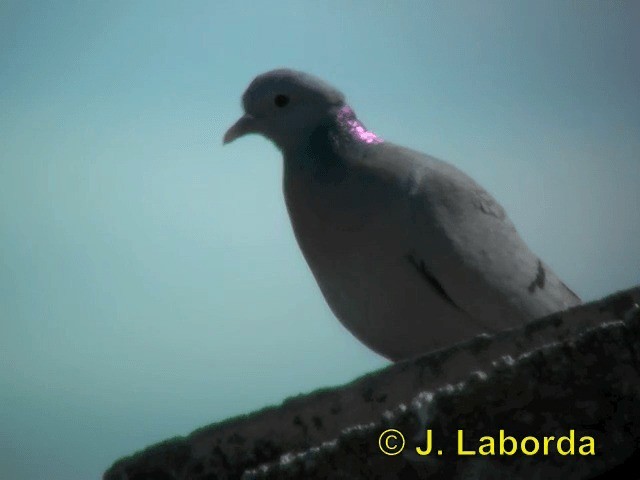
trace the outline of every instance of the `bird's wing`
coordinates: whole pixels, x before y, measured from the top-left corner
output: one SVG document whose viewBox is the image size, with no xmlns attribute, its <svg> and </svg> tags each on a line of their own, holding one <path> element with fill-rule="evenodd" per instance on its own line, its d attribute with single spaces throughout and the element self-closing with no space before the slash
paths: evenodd
<svg viewBox="0 0 640 480">
<path fill-rule="evenodd" d="M 525 244 L 502 208 L 489 193 L 464 173 L 451 165 L 418 152 L 388 144 L 377 150 L 379 158 L 370 163 L 406 194 L 407 204 L 404 222 L 408 223 L 406 259 L 413 267 L 420 269 L 423 277 L 442 291 L 450 301 L 473 317 L 485 322 L 489 330 L 496 330 L 561 310 L 580 303 L 579 299 Z"/>
</svg>

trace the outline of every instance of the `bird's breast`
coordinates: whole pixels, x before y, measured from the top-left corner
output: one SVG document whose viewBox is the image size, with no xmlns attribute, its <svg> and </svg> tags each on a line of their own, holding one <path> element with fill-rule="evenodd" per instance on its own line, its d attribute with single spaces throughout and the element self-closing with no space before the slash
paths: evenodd
<svg viewBox="0 0 640 480">
<path fill-rule="evenodd" d="M 382 196 L 375 195 L 375 185 L 369 184 L 347 177 L 336 183 L 318 181 L 311 178 L 300 176 L 300 178 L 285 178 L 284 191 L 286 204 L 294 232 L 303 252 L 313 269 L 315 264 L 336 260 L 345 261 L 361 261 L 377 251 L 382 252 L 390 250 L 385 243 L 385 231 L 389 232 L 395 227 L 389 223 L 392 217 L 388 214 L 389 205 L 382 201 Z"/>
<path fill-rule="evenodd" d="M 383 203 L 381 195 L 376 195 L 375 185 L 347 180 L 340 184 L 326 185 L 297 179 L 284 184 L 286 202 L 295 236 L 306 260 L 322 292 L 333 311 L 341 320 L 367 317 L 365 311 L 373 298 L 380 295 L 385 288 L 384 274 L 389 272 L 390 264 L 404 269 L 402 250 L 402 230 L 391 223 L 398 215 L 389 215 L 389 208 L 395 208 L 387 201 Z M 378 290 L 373 292 L 374 285 Z"/>
</svg>

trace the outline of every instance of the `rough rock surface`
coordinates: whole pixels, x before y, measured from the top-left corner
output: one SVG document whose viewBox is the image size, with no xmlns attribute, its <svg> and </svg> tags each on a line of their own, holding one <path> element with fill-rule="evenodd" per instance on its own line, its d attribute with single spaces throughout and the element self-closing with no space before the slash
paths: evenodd
<svg viewBox="0 0 640 480">
<path fill-rule="evenodd" d="M 509 478 L 595 478 L 625 464 L 639 464 L 640 410 L 635 407 L 640 401 L 640 287 L 635 288 L 531 323 L 525 327 L 478 338 L 447 349 L 393 365 L 360 378 L 347 385 L 289 399 L 281 405 L 199 429 L 188 436 L 168 440 L 115 463 L 104 475 L 104 480 L 153 480 L 287 478 L 418 478 L 492 479 Z M 535 455 L 458 456 L 458 430 L 464 430 L 464 449 L 478 450 L 480 436 L 499 436 L 500 429 L 519 440 L 527 436 L 537 437 L 542 449 Z M 382 454 L 378 444 L 380 433 L 389 428 L 399 429 L 407 440 L 404 451 L 394 457 Z M 551 441 L 549 455 L 542 455 L 543 436 L 567 436 L 574 429 L 576 455 L 558 455 Z M 594 437 L 595 455 L 582 456 L 577 453 L 583 436 Z M 432 430 L 434 451 L 429 457 L 416 454 L 416 447 L 425 448 L 426 429 Z"/>
</svg>

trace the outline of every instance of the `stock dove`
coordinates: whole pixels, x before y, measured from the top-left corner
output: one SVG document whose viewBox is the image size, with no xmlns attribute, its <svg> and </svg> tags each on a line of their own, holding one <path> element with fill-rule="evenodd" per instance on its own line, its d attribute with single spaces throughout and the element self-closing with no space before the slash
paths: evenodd
<svg viewBox="0 0 640 480">
<path fill-rule="evenodd" d="M 241 97 L 245 113 L 223 136 L 226 144 L 248 133 L 259 133 L 272 141 L 282 151 L 284 162 L 283 188 L 286 204 L 297 242 L 330 308 L 346 328 L 369 348 L 394 361 L 426 353 L 483 333 L 497 332 L 581 303 L 579 298 L 528 248 L 501 207 L 481 186 L 454 166 L 427 155 L 386 141 L 364 127 L 339 91 L 316 77 L 290 69 L 278 69 L 257 76 Z"/>
</svg>

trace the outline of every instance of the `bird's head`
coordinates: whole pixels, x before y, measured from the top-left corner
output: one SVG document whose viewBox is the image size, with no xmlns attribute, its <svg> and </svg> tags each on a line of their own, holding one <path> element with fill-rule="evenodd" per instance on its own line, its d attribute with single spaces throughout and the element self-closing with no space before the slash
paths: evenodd
<svg viewBox="0 0 640 480">
<path fill-rule="evenodd" d="M 224 135 L 224 145 L 242 136 L 251 133 L 258 133 L 273 141 L 282 150 L 293 147 L 327 119 L 335 116 L 339 109 L 344 106 L 344 97 L 341 92 L 319 79 L 308 74 L 288 69 L 278 69 L 261 74 L 254 79 L 243 94 L 242 101 L 245 113 Z"/>
</svg>

